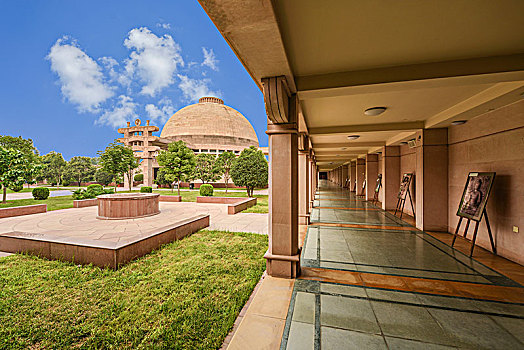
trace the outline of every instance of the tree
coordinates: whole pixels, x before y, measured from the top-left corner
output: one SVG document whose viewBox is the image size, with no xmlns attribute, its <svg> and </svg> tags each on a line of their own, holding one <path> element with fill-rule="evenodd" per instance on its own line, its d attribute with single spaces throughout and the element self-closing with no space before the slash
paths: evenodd
<svg viewBox="0 0 524 350">
<path fill-rule="evenodd" d="M 3 195 L 2 202 L 6 204 L 7 188 L 10 187 L 18 187 L 23 186 L 25 179 L 32 170 L 32 165 L 26 156 L 20 150 L 8 149 L 0 146 L 0 184 L 3 189 Z"/>
<path fill-rule="evenodd" d="M 171 188 L 173 193 L 174 188 L 173 184 L 176 180 L 174 175 L 172 174 L 167 173 L 166 168 L 161 168 L 158 172 L 155 181 L 156 184 L 161 185 L 167 185 Z"/>
<path fill-rule="evenodd" d="M 47 180 L 60 186 L 65 170 L 67 164 L 63 157 L 61 153 L 58 153 L 52 150 L 51 152 L 43 156 L 42 157 L 43 166 L 42 175 Z"/>
<path fill-rule="evenodd" d="M 34 183 L 35 178 L 40 167 L 37 166 L 40 162 L 39 152 L 34 145 L 32 139 L 25 139 L 20 136 L 16 137 L 5 135 L 0 135 L 0 147 L 3 147 L 7 149 L 11 149 L 21 151 L 28 160 L 30 164 L 35 165 L 31 167 L 31 171 L 27 172 L 25 180 L 28 184 Z"/>
<path fill-rule="evenodd" d="M 195 156 L 192 150 L 187 147 L 184 141 L 176 141 L 169 144 L 167 150 L 162 150 L 157 157 L 158 163 L 163 167 L 166 174 L 172 175 L 174 180 L 178 183 L 178 195 L 180 195 L 180 182 L 185 180 L 190 177 L 195 167 Z"/>
<path fill-rule="evenodd" d="M 97 169 L 95 176 L 95 180 L 105 186 L 109 185 L 112 181 L 113 179 L 113 175 L 109 173 L 104 171 L 101 169 Z"/>
<path fill-rule="evenodd" d="M 224 179 L 226 189 L 225 191 L 227 194 L 228 188 L 228 183 L 231 177 L 231 169 L 236 157 L 234 153 L 230 151 L 227 151 L 220 154 L 217 159 L 215 165 L 220 174 L 222 174 Z"/>
<path fill-rule="evenodd" d="M 127 176 L 130 183 L 130 190 L 132 186 L 132 173 L 134 169 L 138 167 L 138 162 L 134 155 L 133 150 L 129 147 L 116 142 L 109 144 L 103 152 L 99 150 L 98 154 L 100 155 L 99 162 L 102 171 L 110 174 L 114 182 L 115 180 L 115 191 L 116 193 L 117 177 L 118 177 L 131 173 L 131 176 Z"/>
<path fill-rule="evenodd" d="M 80 187 L 82 180 L 90 179 L 95 173 L 96 169 L 92 162 L 92 159 L 89 157 L 75 156 L 68 162 L 65 171 L 65 175 L 77 181 Z"/>
<path fill-rule="evenodd" d="M 245 186 L 249 197 L 253 197 L 253 191 L 255 187 L 263 187 L 267 185 L 268 181 L 268 164 L 262 152 L 252 145 L 251 147 L 244 149 L 239 156 L 234 162 L 231 169 L 231 178 L 236 186 Z"/>
<path fill-rule="evenodd" d="M 199 179 L 204 183 L 214 181 L 220 178 L 220 169 L 215 166 L 216 157 L 211 154 L 201 153 L 196 156 L 195 163 L 194 178 Z"/>
</svg>

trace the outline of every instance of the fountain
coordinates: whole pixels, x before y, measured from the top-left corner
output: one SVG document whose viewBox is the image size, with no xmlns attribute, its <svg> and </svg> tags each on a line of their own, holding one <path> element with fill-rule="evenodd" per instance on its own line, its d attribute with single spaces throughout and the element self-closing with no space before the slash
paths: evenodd
<svg viewBox="0 0 524 350">
<path fill-rule="evenodd" d="M 130 219 L 139 218 L 156 215 L 160 213 L 159 206 L 159 194 L 147 193 L 115 193 L 115 194 L 98 195 L 98 219 L 107 220 Z"/>
</svg>

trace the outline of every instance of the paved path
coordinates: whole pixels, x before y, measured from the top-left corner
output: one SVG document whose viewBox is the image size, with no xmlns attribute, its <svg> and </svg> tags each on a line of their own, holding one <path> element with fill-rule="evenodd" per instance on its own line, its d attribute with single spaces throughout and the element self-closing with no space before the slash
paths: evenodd
<svg viewBox="0 0 524 350">
<path fill-rule="evenodd" d="M 25 192 L 21 193 L 8 193 L 7 196 L 7 200 L 29 199 L 33 198 L 32 193 L 30 192 Z M 58 190 L 54 191 L 50 191 L 50 197 L 66 196 L 71 195 L 72 195 L 72 191 L 70 190 Z"/>
<path fill-rule="evenodd" d="M 122 241 L 134 239 L 138 235 L 156 228 L 163 227 L 172 223 L 201 214 L 210 214 L 210 226 L 206 229 L 236 232 L 250 232 L 260 234 L 268 234 L 268 221 L 267 214 L 247 213 L 240 213 L 233 215 L 227 215 L 227 204 L 208 204 L 188 202 L 175 203 L 161 202 L 160 206 L 161 214 L 149 217 L 129 220 L 96 220 L 97 207 L 74 208 L 52 211 L 44 213 L 0 219 L 0 234 L 15 231 L 34 234 L 47 235 L 54 240 L 74 241 L 78 242 L 83 240 L 88 241 L 99 240 L 117 243 Z M 0 251 L 0 258 L 6 254 Z"/>
</svg>

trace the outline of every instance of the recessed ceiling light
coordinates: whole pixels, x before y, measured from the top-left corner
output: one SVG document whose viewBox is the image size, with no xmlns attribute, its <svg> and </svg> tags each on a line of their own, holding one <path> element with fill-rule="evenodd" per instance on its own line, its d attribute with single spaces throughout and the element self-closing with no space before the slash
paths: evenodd
<svg viewBox="0 0 524 350">
<path fill-rule="evenodd" d="M 342 150 L 346 150 L 348 148 L 344 147 L 342 148 L 340 149 Z"/>
<path fill-rule="evenodd" d="M 466 120 L 456 120 L 458 121 L 454 121 L 450 124 L 455 125 L 462 125 L 466 123 L 468 121 Z"/>
<path fill-rule="evenodd" d="M 361 136 L 359 135 L 351 135 L 347 136 L 347 139 L 350 140 L 355 140 L 359 138 Z"/>
<path fill-rule="evenodd" d="M 386 111 L 387 108 L 385 107 L 373 107 L 365 110 L 364 114 L 368 116 L 376 116 L 381 114 Z"/>
</svg>

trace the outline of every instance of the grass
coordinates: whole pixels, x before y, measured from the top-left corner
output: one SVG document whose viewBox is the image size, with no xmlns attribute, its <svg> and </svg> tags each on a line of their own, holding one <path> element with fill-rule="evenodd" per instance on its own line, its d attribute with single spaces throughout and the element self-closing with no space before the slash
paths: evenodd
<svg viewBox="0 0 524 350">
<path fill-rule="evenodd" d="M 73 201 L 72 196 L 60 196 L 56 197 L 49 197 L 45 200 L 36 200 L 32 198 L 26 199 L 11 200 L 7 200 L 7 203 L 2 203 L 0 200 L 0 208 L 6 208 L 11 207 L 32 205 L 39 204 L 47 204 L 47 210 L 50 211 L 61 209 L 72 208 L 73 206 Z"/>
<path fill-rule="evenodd" d="M 0 349 L 67 349 L 71 348 L 90 349 L 96 348 L 123 349 L 218 349 L 226 336 L 265 268 L 263 255 L 267 248 L 267 236 L 245 233 L 235 233 L 211 231 L 201 231 L 189 237 L 172 243 L 115 271 L 91 266 L 77 266 L 66 262 L 52 261 L 24 255 L 14 255 L 0 259 Z"/>
</svg>

